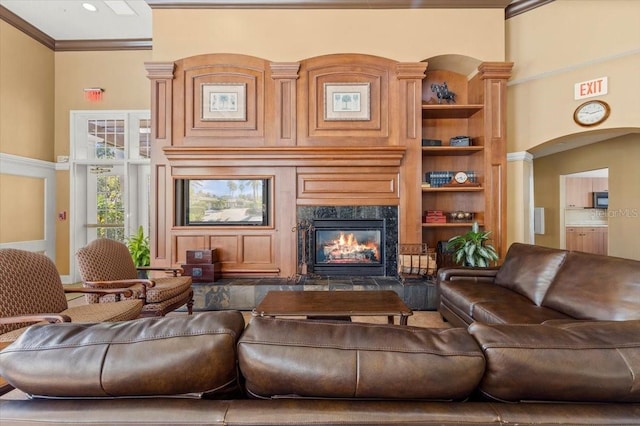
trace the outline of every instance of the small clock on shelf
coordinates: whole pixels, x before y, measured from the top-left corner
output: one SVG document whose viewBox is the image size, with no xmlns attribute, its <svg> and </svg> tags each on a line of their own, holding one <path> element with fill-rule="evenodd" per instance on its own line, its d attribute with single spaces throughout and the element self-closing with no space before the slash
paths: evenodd
<svg viewBox="0 0 640 426">
<path fill-rule="evenodd" d="M 479 183 L 475 182 L 472 182 L 470 178 L 468 173 L 464 171 L 458 171 L 453 174 L 452 180 L 448 183 L 443 185 L 449 187 L 453 187 L 460 186 L 458 187 L 467 186 L 479 186 Z"/>
</svg>

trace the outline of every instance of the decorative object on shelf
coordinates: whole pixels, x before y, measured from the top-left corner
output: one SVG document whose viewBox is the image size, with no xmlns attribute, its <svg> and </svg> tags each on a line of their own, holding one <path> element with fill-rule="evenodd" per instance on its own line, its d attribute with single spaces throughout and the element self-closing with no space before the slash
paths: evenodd
<svg viewBox="0 0 640 426">
<path fill-rule="evenodd" d="M 246 84 L 242 83 L 206 83 L 201 85 L 201 99 L 202 103 L 201 116 L 201 120 L 220 121 L 246 121 L 247 117 L 246 98 Z"/>
<path fill-rule="evenodd" d="M 431 84 L 431 91 L 437 95 L 439 105 L 443 100 L 449 103 L 455 103 L 455 93 L 450 91 L 448 88 L 446 81 L 441 84 L 435 83 Z"/>
<path fill-rule="evenodd" d="M 420 244 L 398 244 L 398 271 L 401 280 L 413 276 L 417 277 L 434 276 L 437 269 L 436 256 L 435 249 L 427 247 L 427 244 L 422 243 Z"/>
<path fill-rule="evenodd" d="M 436 139 L 422 139 L 422 146 L 442 146 L 442 140 Z"/>
<path fill-rule="evenodd" d="M 423 223 L 446 223 L 446 217 L 443 211 L 437 210 L 428 210 L 423 217 Z"/>
<path fill-rule="evenodd" d="M 574 112 L 573 117 L 574 121 L 579 125 L 585 127 L 589 127 L 597 125 L 605 121 L 610 114 L 610 107 L 606 102 L 599 100 L 590 100 L 578 106 Z"/>
<path fill-rule="evenodd" d="M 469 172 L 462 171 L 458 171 L 453 173 L 452 177 L 449 182 L 442 185 L 448 187 L 454 187 L 471 186 L 476 187 L 481 185 L 474 181 L 475 177 L 472 179 Z"/>
<path fill-rule="evenodd" d="M 461 147 L 471 146 L 471 138 L 468 136 L 456 136 L 451 138 L 450 139 L 450 146 Z"/>
<path fill-rule="evenodd" d="M 489 267 L 491 263 L 497 261 L 499 257 L 494 247 L 489 243 L 491 231 L 480 231 L 477 221 L 473 223 L 470 231 L 465 234 L 453 237 L 447 241 L 447 250 L 453 251 L 453 260 L 458 264 L 462 266 L 477 267 Z"/>
<path fill-rule="evenodd" d="M 471 212 L 459 211 L 453 211 L 455 212 L 450 212 L 449 215 L 450 219 L 454 222 L 470 222 L 473 218 L 475 213 Z"/>
<path fill-rule="evenodd" d="M 328 121 L 370 121 L 370 83 L 324 83 L 324 119 Z"/>
</svg>

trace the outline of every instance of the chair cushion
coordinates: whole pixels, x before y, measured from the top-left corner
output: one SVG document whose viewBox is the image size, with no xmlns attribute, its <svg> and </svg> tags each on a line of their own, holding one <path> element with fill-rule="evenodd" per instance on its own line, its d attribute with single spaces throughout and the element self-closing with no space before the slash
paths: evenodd
<svg viewBox="0 0 640 426">
<path fill-rule="evenodd" d="M 640 321 L 606 321 L 600 322 L 556 320 L 536 325 L 489 325 L 476 322 L 469 326 L 469 332 L 481 346 L 487 362 L 486 370 L 479 389 L 485 394 L 496 399 L 509 401 L 532 400 L 598 402 L 640 402 Z"/>
<path fill-rule="evenodd" d="M 155 286 L 147 289 L 146 303 L 156 303 L 168 300 L 184 294 L 186 292 L 190 291 L 192 283 L 192 278 L 189 276 L 180 276 L 176 277 L 157 278 L 153 279 Z"/>
<path fill-rule="evenodd" d="M 466 398 L 477 385 L 483 374 L 484 362 L 480 349 L 465 329 L 431 329 L 333 321 L 288 320 L 257 317 L 252 319 L 237 345 L 241 372 L 245 378 L 247 391 L 255 396 L 266 398 L 288 396 L 323 398 L 441 399 L 445 400 Z"/>
<path fill-rule="evenodd" d="M 169 395 L 222 391 L 237 383 L 238 379 L 236 364 L 236 343 L 244 327 L 243 315 L 236 311 L 222 311 L 180 316 L 149 318 L 113 323 L 66 323 L 31 326 L 15 342 L 0 353 L 0 375 L 15 387 L 29 394 L 54 397 L 103 397 Z"/>
</svg>

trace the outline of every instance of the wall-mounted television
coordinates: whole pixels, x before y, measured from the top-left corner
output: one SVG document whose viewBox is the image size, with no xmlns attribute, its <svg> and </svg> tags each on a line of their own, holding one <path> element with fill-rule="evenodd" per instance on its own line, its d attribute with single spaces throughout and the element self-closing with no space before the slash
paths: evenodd
<svg viewBox="0 0 640 426">
<path fill-rule="evenodd" d="M 269 200 L 270 178 L 253 178 L 235 179 L 208 178 L 204 179 L 175 179 L 175 199 L 176 203 L 175 220 L 177 226 L 265 226 L 269 224 Z"/>
</svg>

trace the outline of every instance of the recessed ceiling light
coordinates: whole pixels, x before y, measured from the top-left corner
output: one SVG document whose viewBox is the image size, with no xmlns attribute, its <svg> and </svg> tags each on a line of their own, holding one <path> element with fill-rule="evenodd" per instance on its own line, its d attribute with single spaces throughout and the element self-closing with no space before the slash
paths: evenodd
<svg viewBox="0 0 640 426">
<path fill-rule="evenodd" d="M 82 6 L 85 9 L 92 12 L 96 12 L 97 11 L 97 7 L 90 3 L 83 3 Z"/>
</svg>

